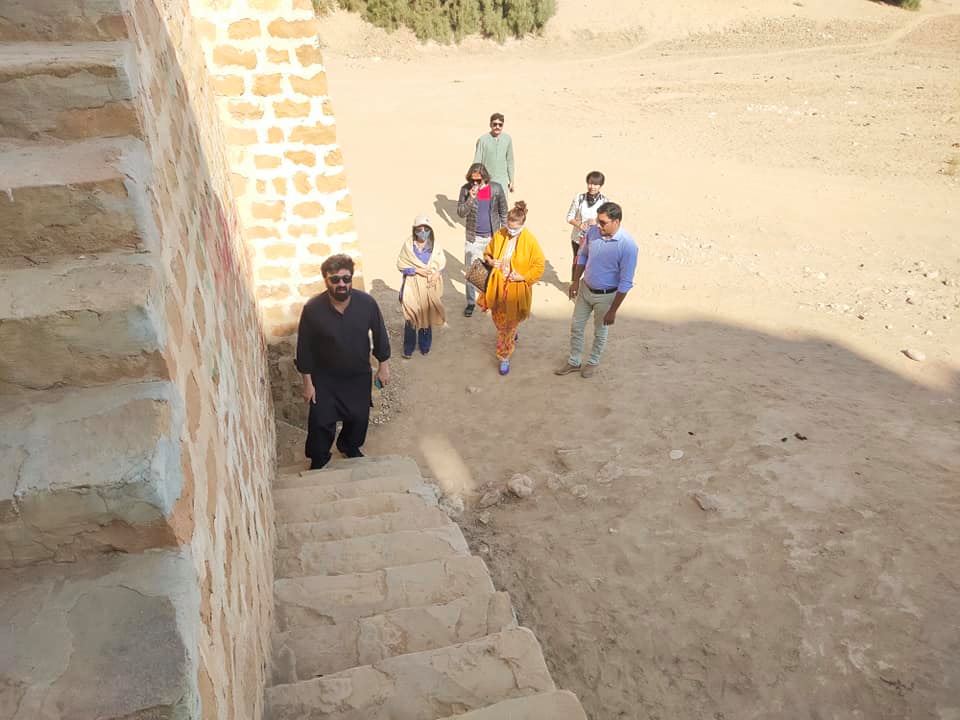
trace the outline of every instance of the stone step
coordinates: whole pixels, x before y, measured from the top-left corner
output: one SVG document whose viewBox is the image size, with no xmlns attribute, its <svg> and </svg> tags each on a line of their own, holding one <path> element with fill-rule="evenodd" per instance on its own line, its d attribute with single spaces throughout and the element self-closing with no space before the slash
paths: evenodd
<svg viewBox="0 0 960 720">
<path fill-rule="evenodd" d="M 179 452 L 179 440 L 183 412 L 177 389 L 165 381 L 80 389 L 61 389 L 0 397 L 0 568 L 44 560 L 71 560 L 89 553 L 117 550 L 134 552 L 151 547 L 175 545 L 176 540 L 171 525 L 171 514 L 182 487 Z"/>
<path fill-rule="evenodd" d="M 381 514 L 390 514 L 412 512 L 434 505 L 429 499 L 413 493 L 376 493 L 365 496 L 347 499 L 298 509 L 285 515 L 277 510 L 277 523 L 282 526 L 302 526 L 306 524 L 323 523 L 341 519 L 374 517 Z"/>
<path fill-rule="evenodd" d="M 477 710 L 461 714 L 448 716 L 442 720 L 588 720 L 586 715 L 576 696 L 568 691 L 555 691 L 508 700 Z"/>
<path fill-rule="evenodd" d="M 342 625 L 299 628 L 286 633 L 277 633 L 274 638 L 274 683 L 289 683 L 338 672 L 355 666 L 373 664 L 397 655 L 436 649 L 469 641 L 516 626 L 516 621 L 507 593 L 476 593 L 444 603 L 412 608 L 403 608 L 374 616 L 353 620 Z"/>
<path fill-rule="evenodd" d="M 124 67 L 130 44 L 126 41 L 111 42 L 63 43 L 45 43 L 29 42 L 0 44 L 0 138 L 31 140 L 50 138 L 69 140 L 98 137 L 140 136 L 141 132 L 133 100 L 133 85 Z"/>
<path fill-rule="evenodd" d="M 267 690 L 267 719 L 278 720 L 430 720 L 487 706 L 502 700 L 556 690 L 545 664 L 540 647 L 532 633 L 524 628 L 516 628 L 489 635 L 463 644 L 388 658 L 373 665 L 362 666 L 325 677 L 272 687 Z"/>
<path fill-rule="evenodd" d="M 322 506 L 339 501 L 381 494 L 409 493 L 419 495 L 423 503 L 436 504 L 436 492 L 418 476 L 399 476 L 371 478 L 333 485 L 304 488 L 274 489 L 273 494 L 276 513 L 282 522 L 308 522 L 326 519 L 326 512 Z"/>
<path fill-rule="evenodd" d="M 277 542 L 278 552 L 308 543 L 321 542 L 404 531 L 442 527 L 450 523 L 448 516 L 436 506 L 425 505 L 415 496 L 396 496 L 416 501 L 413 507 L 400 512 L 393 512 L 365 517 L 338 517 L 324 522 L 283 524 L 277 526 Z M 369 501 L 374 495 L 365 498 L 343 501 L 335 505 L 354 503 L 358 500 Z"/>
<path fill-rule="evenodd" d="M 495 591 L 486 567 L 481 559 L 473 556 L 456 556 L 451 558 L 388 568 L 372 572 L 333 576 L 314 576 L 276 580 L 274 584 L 277 628 L 282 632 L 321 625 L 335 625 L 397 609 L 444 603 L 473 594 L 489 594 Z"/>
<path fill-rule="evenodd" d="M 157 244 L 150 214 L 147 210 L 143 185 L 150 173 L 142 142 L 133 138 L 103 138 L 56 144 L 6 141 L 0 145 L 0 264 L 23 263 L 23 257 L 39 260 L 65 256 L 89 255 L 114 250 L 136 251 L 155 248 Z"/>
<path fill-rule="evenodd" d="M 186 551 L 153 551 L 135 555 L 113 554 L 76 563 L 41 565 L 5 572 L 0 587 L 0 681 L 0 715 L 6 720 L 55 720 L 142 718 L 194 718 L 198 702 L 196 649 L 200 612 L 194 565 Z"/>
<path fill-rule="evenodd" d="M 436 528 L 405 531 L 308 544 L 295 548 L 278 550 L 275 556 L 275 577 L 284 578 L 317 575 L 338 575 L 361 572 L 369 572 L 389 567 L 408 565 L 460 555 L 470 555 L 469 547 L 459 527 L 452 523 Z"/>
<path fill-rule="evenodd" d="M 71 0 L 67 2 L 60 0 L 5 0 L 0 6 L 0 41 L 33 41 L 37 40 L 82 41 L 111 40 L 127 37 L 127 30 L 120 0 Z"/>
<path fill-rule="evenodd" d="M 413 460 L 398 456 L 386 456 L 377 458 L 361 458 L 332 461 L 323 470 L 286 471 L 278 477 L 274 487 L 281 488 L 313 487 L 321 485 L 332 485 L 378 477 L 397 476 L 411 476 L 422 477 L 419 468 Z"/>
<path fill-rule="evenodd" d="M 165 329 L 161 326 L 164 303 L 159 270 L 151 255 L 109 255 L 100 258 L 64 259 L 34 267 L 0 270 L 0 391 L 4 385 L 31 389 L 164 379 L 170 375 L 162 351 L 165 344 Z"/>
</svg>

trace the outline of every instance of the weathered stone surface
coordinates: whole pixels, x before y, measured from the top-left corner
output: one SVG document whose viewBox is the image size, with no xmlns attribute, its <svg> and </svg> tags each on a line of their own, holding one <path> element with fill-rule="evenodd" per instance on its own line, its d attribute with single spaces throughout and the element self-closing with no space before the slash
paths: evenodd
<svg viewBox="0 0 960 720">
<path fill-rule="evenodd" d="M 28 256 L 36 259 L 97 253 L 114 249 L 137 250 L 150 246 L 150 239 L 138 222 L 138 205 L 142 192 L 137 179 L 145 176 L 142 144 L 137 140 L 125 139 L 89 140 L 60 145 L 29 145 L 0 150 L 0 207 L 0 259 Z"/>
<path fill-rule="evenodd" d="M 69 559 L 86 548 L 135 550 L 174 542 L 172 532 L 166 524 L 182 485 L 175 419 L 177 414 L 174 390 L 168 383 L 142 383 L 76 391 L 56 390 L 37 396 L 7 396 L 0 407 L 0 539 L 0 568 L 42 559 Z"/>
<path fill-rule="evenodd" d="M 407 471 L 419 473 L 420 469 L 416 462 L 408 457 L 397 455 L 384 455 L 380 456 L 369 456 L 361 458 L 333 458 L 324 470 L 350 469 L 354 479 L 362 479 L 374 477 L 379 477 L 403 473 Z M 319 473 L 324 471 L 309 471 L 303 471 L 303 474 Z"/>
<path fill-rule="evenodd" d="M 301 628 L 275 636 L 274 649 L 275 664 L 274 683 L 288 683 L 337 672 L 359 665 L 372 664 L 393 656 L 436 649 L 469 641 L 517 626 L 508 595 L 504 593 L 476 593 L 446 603 L 410 608 L 404 608 L 348 622 L 342 625 Z"/>
<path fill-rule="evenodd" d="M 474 593 L 488 594 L 495 591 L 482 559 L 470 556 L 458 556 L 449 559 L 389 568 L 373 572 L 334 576 L 317 576 L 278 580 L 274 583 L 277 625 L 281 631 L 312 626 L 338 624 L 400 608 L 443 603 Z"/>
<path fill-rule="evenodd" d="M 199 623 L 199 602 L 193 565 L 186 552 L 155 551 L 133 556 L 117 555 L 71 564 L 46 565 L 5 572 L 0 591 L 0 715 L 6 720 L 116 720 L 131 718 L 195 718 L 197 669 L 195 665 L 196 627 Z"/>
<path fill-rule="evenodd" d="M 321 470 L 308 470 L 281 475 L 274 485 L 278 488 L 313 487 L 324 485 L 334 485 L 352 481 L 381 477 L 411 476 L 422 477 L 419 468 L 412 459 L 396 456 L 385 456 L 380 458 L 371 458 L 366 462 L 367 458 L 359 458 L 355 461 L 331 462 L 328 467 Z"/>
<path fill-rule="evenodd" d="M 477 710 L 448 717 L 443 720 L 587 720 L 587 717 L 575 694 L 567 691 L 555 691 L 505 701 Z"/>
<path fill-rule="evenodd" d="M 46 137 L 65 139 L 130 135 L 139 136 L 140 129 L 132 99 L 131 84 L 122 65 L 128 42 L 48 43 L 6 43 L 0 47 L 0 138 L 35 139 Z"/>
<path fill-rule="evenodd" d="M 57 386 L 99 384 L 117 381 L 167 379 L 168 371 L 162 353 L 165 332 L 161 325 L 163 300 L 158 268 L 150 262 L 149 256 L 124 255 L 95 259 L 63 261 L 30 268 L 22 268 L 0 272 L 0 388 L 6 385 L 35 389 Z"/>
<path fill-rule="evenodd" d="M 295 577 L 309 575 L 337 575 L 360 572 L 368 572 L 394 566 L 414 564 L 459 555 L 469 555 L 469 548 L 458 526 L 449 523 L 441 527 L 358 537 L 317 543 L 309 543 L 293 549 L 279 549 L 276 554 L 275 577 Z"/>
<path fill-rule="evenodd" d="M 407 493 L 423 489 L 425 484 L 421 477 L 400 476 L 399 477 L 371 478 L 333 485 L 303 488 L 274 489 L 275 507 L 283 522 L 303 522 L 323 519 L 316 512 L 323 512 L 320 506 L 342 500 L 367 497 L 375 494 L 394 493 Z"/>
<path fill-rule="evenodd" d="M 428 720 L 483 707 L 502 700 L 553 690 L 555 686 L 545 665 L 539 645 L 531 632 L 523 628 L 508 630 L 455 646 L 388 658 L 378 663 L 307 681 L 273 687 L 267 690 L 268 717 L 272 720 L 390 720 L 399 717 L 409 720 Z"/>
<path fill-rule="evenodd" d="M 277 522 L 283 524 L 299 524 L 331 521 L 339 518 L 360 517 L 369 517 L 382 514 L 413 511 L 424 506 L 424 500 L 419 496 L 409 493 L 380 493 L 297 509 L 284 513 L 277 509 Z"/>
<path fill-rule="evenodd" d="M 65 3 L 54 0 L 5 0 L 0 7 L 0 40 L 72 40 L 76 41 L 93 40 L 109 40 L 127 37 L 120 0 L 75 0 Z"/>
<path fill-rule="evenodd" d="M 279 548 L 295 548 L 304 543 L 319 542 L 410 530 L 442 527 L 450 522 L 448 516 L 436 506 L 423 506 L 403 511 L 376 515 L 368 517 L 342 517 L 324 522 L 308 523 L 292 523 L 279 526 L 277 542 Z"/>
</svg>

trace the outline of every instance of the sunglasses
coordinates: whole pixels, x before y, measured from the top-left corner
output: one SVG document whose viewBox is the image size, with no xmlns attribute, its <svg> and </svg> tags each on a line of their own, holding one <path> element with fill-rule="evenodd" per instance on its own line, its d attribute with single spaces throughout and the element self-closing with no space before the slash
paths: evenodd
<svg viewBox="0 0 960 720">
<path fill-rule="evenodd" d="M 341 284 L 350 284 L 352 280 L 352 275 L 334 275 L 327 278 L 330 283 L 334 285 Z"/>
<path fill-rule="evenodd" d="M 503 127 L 503 123 L 501 122 L 495 122 L 490 124 L 493 127 Z"/>
<path fill-rule="evenodd" d="M 600 227 L 605 227 L 615 221 L 611 220 L 603 220 L 597 219 L 597 225 Z"/>
</svg>

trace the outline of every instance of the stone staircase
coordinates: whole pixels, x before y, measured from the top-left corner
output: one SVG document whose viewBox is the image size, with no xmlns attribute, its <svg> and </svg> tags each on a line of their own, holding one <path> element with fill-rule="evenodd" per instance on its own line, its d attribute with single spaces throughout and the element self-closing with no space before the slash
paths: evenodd
<svg viewBox="0 0 960 720">
<path fill-rule="evenodd" d="M 179 442 L 184 416 L 182 396 L 171 381 L 165 355 L 167 328 L 158 238 L 146 196 L 152 171 L 136 110 L 137 82 L 124 17 L 119 0 L 11 0 L 0 4 L 0 574 L 0 715 L 6 720 L 167 717 L 196 717 L 196 632 L 200 605 L 191 553 L 176 536 L 175 507 L 182 487 Z"/>
<path fill-rule="evenodd" d="M 167 339 L 163 275 L 159 263 L 159 242 L 146 197 L 152 171 L 135 110 L 136 78 L 118 2 L 61 3 L 45 1 L 6 3 L 0 16 L 0 348 L 0 457 L 4 468 L 0 490 L 0 567 L 79 557 L 85 553 L 174 545 L 169 519 L 180 491 L 178 441 L 182 410 L 164 355 Z"/>
<path fill-rule="evenodd" d="M 438 508 L 434 489 L 424 481 L 415 463 L 403 457 L 337 460 L 321 471 L 289 472 L 280 476 L 273 491 L 278 525 L 275 592 L 276 614 L 273 685 L 266 690 L 267 720 L 436 720 L 455 717 L 464 720 L 586 720 L 575 695 L 555 689 L 538 642 L 530 631 L 518 626 L 508 595 L 496 591 L 482 559 L 472 556 L 459 528 Z"/>
</svg>

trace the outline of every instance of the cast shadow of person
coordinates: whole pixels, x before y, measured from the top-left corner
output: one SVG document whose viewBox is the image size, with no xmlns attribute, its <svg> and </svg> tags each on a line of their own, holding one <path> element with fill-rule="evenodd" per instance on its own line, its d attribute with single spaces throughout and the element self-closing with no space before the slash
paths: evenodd
<svg viewBox="0 0 960 720">
<path fill-rule="evenodd" d="M 566 295 L 569 285 L 569 281 L 564 281 L 561 277 L 556 268 L 548 258 L 545 263 L 545 268 L 544 273 L 539 282 L 548 285 L 552 285 Z"/>
<path fill-rule="evenodd" d="M 435 211 L 438 218 L 443 220 L 449 227 L 453 228 L 459 225 L 464 226 L 465 220 L 457 215 L 457 201 L 450 198 L 444 194 L 437 194 L 435 198 L 434 205 Z"/>
</svg>

